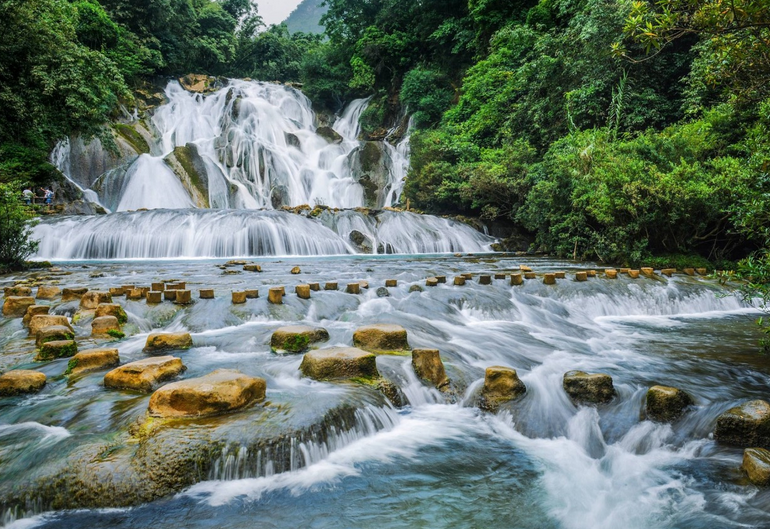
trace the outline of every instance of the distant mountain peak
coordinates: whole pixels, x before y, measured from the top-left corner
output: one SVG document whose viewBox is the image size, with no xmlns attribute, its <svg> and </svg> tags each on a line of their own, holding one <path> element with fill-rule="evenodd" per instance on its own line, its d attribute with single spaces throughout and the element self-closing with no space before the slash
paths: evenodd
<svg viewBox="0 0 770 529">
<path fill-rule="evenodd" d="M 308 33 L 323 33 L 324 28 L 320 23 L 321 18 L 326 12 L 328 8 L 322 5 L 325 0 L 303 0 L 289 16 L 285 21 L 285 23 L 291 33 L 301 32 Z"/>
</svg>

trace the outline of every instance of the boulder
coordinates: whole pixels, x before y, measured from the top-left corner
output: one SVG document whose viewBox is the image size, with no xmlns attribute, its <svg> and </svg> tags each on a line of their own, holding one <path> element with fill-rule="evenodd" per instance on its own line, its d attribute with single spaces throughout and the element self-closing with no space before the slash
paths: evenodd
<svg viewBox="0 0 770 529">
<path fill-rule="evenodd" d="M 376 291 L 376 295 L 381 298 L 384 297 L 389 297 L 390 295 L 389 290 L 385 287 L 378 287 Z"/>
<path fill-rule="evenodd" d="M 412 351 L 412 366 L 417 376 L 422 379 L 430 383 L 438 389 L 443 389 L 447 387 L 450 382 L 446 374 L 444 366 L 437 349 L 416 349 Z"/>
<path fill-rule="evenodd" d="M 60 315 L 39 314 L 32 317 L 29 322 L 29 336 L 37 336 L 40 330 L 53 326 L 59 326 L 66 327 L 70 333 L 74 335 L 74 331 L 69 322 L 66 316 Z"/>
<path fill-rule="evenodd" d="M 318 380 L 364 378 L 370 379 L 380 377 L 376 365 L 376 356 L 371 353 L 354 348 L 341 347 L 311 351 L 305 354 L 299 369 L 304 376 Z"/>
<path fill-rule="evenodd" d="M 163 291 L 150 291 L 146 293 L 146 302 L 149 304 L 158 304 L 162 302 L 163 298 Z"/>
<path fill-rule="evenodd" d="M 654 269 L 651 267 L 641 267 L 640 270 L 642 274 L 648 277 L 650 277 L 654 276 Z"/>
<path fill-rule="evenodd" d="M 110 348 L 104 349 L 92 349 L 79 352 L 69 361 L 65 375 L 76 375 L 99 370 L 115 367 L 119 365 L 119 354 L 118 349 Z"/>
<path fill-rule="evenodd" d="M 328 340 L 330 335 L 325 328 L 296 325 L 298 326 L 288 326 L 279 328 L 274 331 L 271 338 L 271 350 L 276 353 L 300 353 L 306 350 L 310 345 Z"/>
<path fill-rule="evenodd" d="M 3 316 L 10 318 L 22 318 L 26 313 L 29 307 L 35 305 L 35 299 L 30 296 L 9 296 L 4 298 L 4 301 L 2 310 Z"/>
<path fill-rule="evenodd" d="M 160 383 L 175 377 L 182 373 L 186 368 L 180 359 L 172 356 L 161 356 L 148 358 L 123 365 L 107 373 L 104 378 L 104 386 L 108 388 L 134 390 L 144 392 L 149 392 Z"/>
<path fill-rule="evenodd" d="M 296 275 L 300 274 L 301 272 L 301 271 L 300 267 L 296 266 L 291 269 L 291 274 Z"/>
<path fill-rule="evenodd" d="M 398 281 L 395 279 L 387 279 L 385 282 L 385 287 L 389 288 L 393 288 L 397 287 Z"/>
<path fill-rule="evenodd" d="M 0 376 L 0 396 L 12 396 L 21 394 L 34 393 L 39 392 L 45 386 L 47 378 L 45 374 L 37 371 L 29 370 L 21 370 L 19 369 L 6 372 Z"/>
<path fill-rule="evenodd" d="M 165 290 L 165 283 L 160 282 L 156 282 L 151 284 L 151 291 L 162 292 Z"/>
<path fill-rule="evenodd" d="M 554 273 L 556 279 L 565 279 L 566 277 L 566 271 L 558 271 Z"/>
<path fill-rule="evenodd" d="M 536 279 L 536 273 L 532 272 L 525 272 L 524 275 L 524 279 Z"/>
<path fill-rule="evenodd" d="M 268 292 L 268 302 L 272 304 L 281 304 L 283 303 L 282 299 L 284 294 L 284 287 L 271 287 Z"/>
<path fill-rule="evenodd" d="M 87 310 L 95 310 L 101 303 L 107 304 L 112 303 L 112 297 L 108 291 L 89 291 L 82 295 L 80 302 L 80 308 Z"/>
<path fill-rule="evenodd" d="M 262 269 L 260 265 L 256 264 L 248 264 L 243 266 L 243 270 L 245 271 L 254 272 L 262 272 Z"/>
<path fill-rule="evenodd" d="M 116 317 L 114 316 L 102 316 L 95 318 L 92 322 L 92 331 L 91 335 L 95 337 L 106 336 L 115 336 L 116 334 L 122 334 L 120 326 Z"/>
<path fill-rule="evenodd" d="M 311 291 L 320 291 L 320 283 L 314 282 L 312 282 L 308 284 Z"/>
<path fill-rule="evenodd" d="M 342 143 L 343 139 L 334 129 L 328 126 L 321 126 L 316 129 L 316 134 L 317 134 L 326 140 L 331 143 Z"/>
<path fill-rule="evenodd" d="M 61 289 L 56 286 L 40 286 L 37 291 L 36 298 L 46 300 L 51 300 L 61 293 Z"/>
<path fill-rule="evenodd" d="M 52 325 L 40 329 L 36 334 L 36 346 L 40 347 L 45 343 L 53 341 L 70 340 L 74 339 L 74 333 L 70 327 L 61 325 Z"/>
<path fill-rule="evenodd" d="M 259 290 L 257 289 L 247 289 L 244 291 L 246 295 L 247 300 L 248 299 L 255 299 L 259 298 Z"/>
<path fill-rule="evenodd" d="M 173 303 L 180 305 L 187 305 L 192 303 L 192 299 L 191 290 L 183 289 L 176 289 L 175 292 L 176 292 L 175 297 Z"/>
<path fill-rule="evenodd" d="M 556 277 L 555 273 L 545 273 L 544 276 L 543 283 L 547 285 L 555 285 L 556 283 Z"/>
<path fill-rule="evenodd" d="M 28 297 L 32 296 L 32 288 L 25 286 L 13 286 L 11 287 L 4 287 L 3 291 L 4 293 L 4 297 Z"/>
<path fill-rule="evenodd" d="M 520 273 L 512 273 L 511 276 L 510 281 L 510 285 L 513 286 L 518 286 L 523 284 L 524 280 L 523 275 Z"/>
<path fill-rule="evenodd" d="M 359 294 L 360 292 L 361 287 L 360 283 L 356 282 L 357 283 L 353 283 L 347 284 L 346 288 L 346 292 L 350 294 Z"/>
<path fill-rule="evenodd" d="M 605 272 L 605 276 L 609 279 L 617 279 L 618 273 L 619 272 L 615 269 L 606 269 Z"/>
<path fill-rule="evenodd" d="M 598 373 L 591 374 L 580 371 L 568 371 L 563 378 L 563 387 L 572 400 L 581 404 L 596 404 L 609 402 L 614 396 L 615 392 L 612 379 L 610 375 Z"/>
<path fill-rule="evenodd" d="M 628 276 L 633 279 L 638 279 L 640 275 L 640 271 L 638 270 L 628 270 Z"/>
<path fill-rule="evenodd" d="M 583 271 L 579 271 L 581 272 L 576 272 L 575 276 L 575 280 L 579 282 L 587 281 L 588 277 L 588 276 L 587 272 Z"/>
<path fill-rule="evenodd" d="M 177 290 L 173 289 L 168 289 L 163 292 L 164 298 L 167 301 L 175 301 L 176 299 L 177 294 Z"/>
<path fill-rule="evenodd" d="M 374 352 L 403 351 L 410 349 L 407 339 L 407 331 L 399 325 L 391 324 L 376 324 L 362 327 L 356 329 L 353 335 L 353 342 L 354 346 L 365 350 Z"/>
<path fill-rule="evenodd" d="M 411 285 L 408 291 L 409 293 L 416 292 L 423 292 L 424 290 L 422 286 L 415 284 L 413 285 Z"/>
<path fill-rule="evenodd" d="M 692 398 L 685 392 L 679 389 L 671 387 L 657 385 L 650 388 L 647 393 L 646 402 L 646 414 L 649 419 L 658 422 L 670 422 L 674 421 L 683 415 L 687 407 L 691 406 L 694 402 Z"/>
<path fill-rule="evenodd" d="M 770 403 L 762 400 L 752 400 L 730 409 L 718 417 L 714 434 L 715 439 L 721 443 L 742 447 L 753 447 L 770 448 Z"/>
<path fill-rule="evenodd" d="M 104 316 L 113 316 L 117 319 L 118 323 L 122 325 L 126 323 L 128 319 L 127 315 L 123 308 L 119 304 L 113 303 L 108 304 L 100 304 L 96 309 L 95 316 L 96 318 Z"/>
<path fill-rule="evenodd" d="M 48 361 L 60 358 L 65 358 L 74 356 L 77 352 L 77 343 L 73 340 L 56 340 L 46 342 L 40 345 L 34 361 Z"/>
<path fill-rule="evenodd" d="M 465 285 L 466 281 L 465 277 L 461 276 L 456 276 L 455 278 L 454 276 L 453 284 L 456 286 L 461 286 Z"/>
<path fill-rule="evenodd" d="M 438 284 L 438 279 L 434 277 L 431 277 L 426 279 L 426 286 L 431 287 L 436 287 Z"/>
<path fill-rule="evenodd" d="M 338 290 L 338 283 L 336 282 L 326 282 L 324 286 L 324 290 L 331 291 L 329 290 L 334 290 L 334 291 Z"/>
<path fill-rule="evenodd" d="M 193 341 L 190 333 L 182 332 L 177 333 L 153 333 L 148 336 L 143 352 L 151 354 L 159 353 L 170 350 L 180 350 L 188 349 L 193 346 Z"/>
<path fill-rule="evenodd" d="M 242 291 L 233 291 L 231 294 L 231 300 L 232 304 L 242 304 L 246 303 L 246 292 Z"/>
<path fill-rule="evenodd" d="M 144 293 L 142 289 L 138 288 L 135 288 L 130 290 L 126 291 L 126 298 L 130 300 L 139 300 L 144 298 Z M 175 297 L 176 291 L 173 291 Z"/>
<path fill-rule="evenodd" d="M 265 399 L 266 383 L 264 379 L 248 376 L 236 370 L 228 369 L 218 369 L 202 377 L 185 380 L 168 384 L 155 391 L 150 399 L 148 409 L 150 416 L 167 418 L 200 417 L 227 413 L 241 408 L 255 401 Z"/>
<path fill-rule="evenodd" d="M 22 324 L 28 327 L 31 320 L 33 316 L 40 315 L 47 315 L 51 307 L 47 305 L 32 305 L 28 307 L 26 312 L 22 320 Z"/>
<path fill-rule="evenodd" d="M 492 282 L 492 277 L 489 275 L 480 275 L 478 279 L 479 284 L 484 285 L 490 285 Z"/>
<path fill-rule="evenodd" d="M 484 383 L 482 390 L 482 400 L 481 407 L 491 411 L 495 410 L 501 404 L 518 398 L 526 392 L 526 387 L 522 381 L 518 377 L 516 370 L 509 367 L 499 366 L 494 366 L 486 368 Z"/>
<path fill-rule="evenodd" d="M 310 284 L 303 284 L 295 286 L 295 291 L 298 297 L 302 299 L 310 299 L 311 295 Z"/>
<path fill-rule="evenodd" d="M 214 299 L 215 297 L 214 290 L 212 289 L 200 289 L 199 293 L 200 299 Z"/>
<path fill-rule="evenodd" d="M 207 93 L 215 91 L 216 87 L 216 78 L 202 74 L 188 74 L 178 79 L 178 80 L 183 89 L 193 93 Z"/>
<path fill-rule="evenodd" d="M 62 291 L 62 302 L 74 301 L 75 300 L 80 300 L 85 293 L 87 293 L 88 289 L 84 287 L 76 287 L 74 288 L 64 288 Z"/>
<path fill-rule="evenodd" d="M 745 448 L 741 467 L 746 473 L 750 482 L 758 486 L 770 486 L 770 451 L 763 448 Z"/>
</svg>

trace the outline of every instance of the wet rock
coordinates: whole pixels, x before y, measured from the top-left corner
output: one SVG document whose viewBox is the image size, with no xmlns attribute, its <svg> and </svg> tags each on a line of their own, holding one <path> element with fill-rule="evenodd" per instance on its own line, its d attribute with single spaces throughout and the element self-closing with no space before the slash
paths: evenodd
<svg viewBox="0 0 770 529">
<path fill-rule="evenodd" d="M 428 382 L 438 389 L 441 390 L 448 388 L 450 382 L 446 374 L 444 366 L 437 349 L 416 349 L 412 351 L 412 366 L 417 376 L 422 379 Z"/>
<path fill-rule="evenodd" d="M 310 299 L 311 295 L 310 285 L 306 284 L 302 284 L 295 287 L 295 291 L 297 295 L 300 299 Z"/>
<path fill-rule="evenodd" d="M 422 286 L 416 284 L 409 287 L 409 293 L 416 292 L 423 292 L 424 290 Z"/>
<path fill-rule="evenodd" d="M 207 75 L 199 74 L 188 74 L 178 79 L 181 87 L 190 92 L 197 93 L 208 93 L 216 90 L 216 78 Z"/>
<path fill-rule="evenodd" d="M 351 283 L 346 285 L 346 292 L 350 294 L 359 294 L 360 292 L 361 287 L 360 283 Z"/>
<path fill-rule="evenodd" d="M 107 373 L 104 378 L 104 384 L 106 388 L 134 390 L 144 392 L 149 392 L 160 383 L 176 377 L 186 369 L 181 359 L 171 356 L 162 356 L 144 359 L 121 366 Z"/>
<path fill-rule="evenodd" d="M 609 279 L 616 279 L 618 275 L 618 271 L 615 269 L 606 269 L 605 272 L 605 276 Z"/>
<path fill-rule="evenodd" d="M 309 346 L 329 339 L 329 333 L 325 328 L 296 325 L 298 326 L 288 326 L 279 328 L 274 331 L 271 338 L 271 350 L 276 353 L 300 353 L 305 351 Z"/>
<path fill-rule="evenodd" d="M 297 266 L 296 266 L 291 269 L 291 274 L 296 275 L 301 274 L 301 268 Z"/>
<path fill-rule="evenodd" d="M 465 277 L 461 276 L 456 276 L 453 281 L 454 286 L 463 286 L 467 283 Z"/>
<path fill-rule="evenodd" d="M 515 369 L 503 366 L 494 366 L 486 368 L 484 383 L 481 394 L 481 407 L 486 410 L 493 411 L 497 409 L 500 404 L 516 399 L 526 393 L 526 386 L 519 378 Z"/>
<path fill-rule="evenodd" d="M 3 291 L 4 293 L 4 297 L 28 297 L 32 296 L 32 290 L 30 287 L 22 286 L 14 286 L 10 287 L 4 287 Z"/>
<path fill-rule="evenodd" d="M 47 305 L 32 305 L 28 307 L 26 312 L 22 320 L 22 325 L 28 327 L 31 320 L 33 316 L 40 315 L 47 315 L 51 307 Z"/>
<path fill-rule="evenodd" d="M 426 286 L 431 287 L 436 287 L 438 284 L 438 279 L 434 277 L 432 277 L 426 279 Z"/>
<path fill-rule="evenodd" d="M 4 299 L 2 311 L 3 315 L 8 318 L 22 318 L 25 314 L 30 306 L 35 305 L 35 299 L 30 296 L 9 296 Z"/>
<path fill-rule="evenodd" d="M 490 285 L 492 282 L 492 277 L 489 275 L 480 275 L 478 279 L 479 284 L 484 285 Z"/>
<path fill-rule="evenodd" d="M 247 299 L 255 299 L 259 298 L 259 293 L 258 289 L 246 289 L 244 291 Z"/>
<path fill-rule="evenodd" d="M 45 374 L 37 371 L 29 370 L 22 370 L 12 370 L 0 375 L 0 396 L 11 396 L 39 392 L 45 386 L 47 378 Z"/>
<path fill-rule="evenodd" d="M 581 271 L 582 272 L 577 272 L 575 275 L 575 280 L 579 282 L 587 281 L 588 277 L 587 272 Z"/>
<path fill-rule="evenodd" d="M 367 289 L 369 288 L 369 284 L 368 281 L 363 280 L 358 282 L 359 284 L 361 289 Z"/>
<path fill-rule="evenodd" d="M 746 473 L 750 482 L 755 485 L 760 486 L 770 486 L 770 451 L 763 448 L 745 448 L 741 467 Z"/>
<path fill-rule="evenodd" d="M 148 409 L 150 416 L 168 418 L 199 417 L 216 415 L 237 410 L 255 401 L 265 399 L 266 383 L 264 379 L 248 376 L 236 370 L 228 369 L 218 369 L 204 376 L 168 384 L 155 391 L 150 399 Z"/>
<path fill-rule="evenodd" d="M 338 133 L 328 126 L 321 126 L 316 129 L 316 133 L 330 143 L 335 143 L 333 144 L 341 143 L 343 139 Z"/>
<path fill-rule="evenodd" d="M 376 366 L 376 355 L 356 348 L 343 347 L 318 350 L 306 353 L 300 366 L 300 370 L 304 376 L 318 380 L 363 378 L 368 379 L 379 378 L 379 373 Z"/>
<path fill-rule="evenodd" d="M 628 272 L 627 272 L 630 278 L 634 279 L 638 279 L 640 275 L 640 271 L 638 270 L 628 270 Z"/>
<path fill-rule="evenodd" d="M 495 273 L 494 275 L 494 279 L 497 280 L 503 280 L 506 278 L 506 274 L 502 273 Z"/>
<path fill-rule="evenodd" d="M 92 331 L 91 335 L 95 337 L 112 336 L 117 337 L 124 334 L 121 331 L 120 324 L 115 316 L 101 316 L 95 318 L 92 322 Z"/>
<path fill-rule="evenodd" d="M 268 302 L 272 304 L 281 304 L 283 303 L 282 299 L 284 294 L 284 287 L 271 287 L 268 292 Z"/>
<path fill-rule="evenodd" d="M 326 284 L 325 282 L 324 290 L 330 291 L 331 290 L 335 291 L 338 290 L 338 283 L 336 282 L 327 282 Z"/>
<path fill-rule="evenodd" d="M 70 333 L 74 334 L 74 331 L 69 322 L 66 316 L 60 315 L 54 315 L 44 314 L 42 315 L 36 315 L 32 317 L 29 323 L 29 336 L 37 336 L 42 329 L 53 326 L 61 326 L 66 328 Z"/>
<path fill-rule="evenodd" d="M 193 346 L 193 341 L 190 333 L 182 332 L 177 333 L 153 333 L 148 336 L 143 352 L 151 354 L 159 353 L 170 350 L 183 350 L 188 349 Z"/>
<path fill-rule="evenodd" d="M 556 275 L 553 273 L 545 273 L 544 276 L 543 283 L 547 285 L 555 285 L 556 283 Z"/>
<path fill-rule="evenodd" d="M 51 325 L 42 328 L 36 332 L 36 346 L 40 347 L 45 343 L 53 341 L 70 340 L 74 339 L 74 333 L 71 327 L 62 325 Z"/>
<path fill-rule="evenodd" d="M 693 268 L 688 268 L 690 267 L 682 269 L 684 270 L 682 271 L 689 276 L 695 276 L 695 269 Z"/>
<path fill-rule="evenodd" d="M 320 285 L 320 283 L 309 283 L 309 287 L 311 291 L 319 291 L 321 290 Z"/>
<path fill-rule="evenodd" d="M 231 300 L 232 304 L 242 304 L 246 303 L 247 298 L 246 296 L 246 292 L 240 292 L 234 291 L 231 295 Z"/>
<path fill-rule="evenodd" d="M 166 289 L 163 294 L 166 301 L 175 301 L 177 296 L 177 290 L 173 290 Z"/>
<path fill-rule="evenodd" d="M 73 356 L 68 365 L 65 375 L 76 375 L 111 368 L 118 366 L 120 361 L 118 349 L 109 348 L 103 349 L 92 349 L 79 352 Z"/>
<path fill-rule="evenodd" d="M 612 379 L 609 375 L 600 373 L 590 374 L 580 371 L 568 371 L 563 378 L 563 387 L 572 400 L 581 404 L 596 404 L 609 402 L 614 396 L 615 392 Z"/>
<path fill-rule="evenodd" d="M 256 264 L 248 264 L 243 266 L 243 270 L 245 271 L 252 272 L 262 272 L 262 269 L 260 265 Z"/>
<path fill-rule="evenodd" d="M 390 288 L 396 288 L 398 283 L 399 282 L 395 279 L 387 279 L 385 282 L 385 287 Z"/>
<path fill-rule="evenodd" d="M 73 340 L 56 340 L 46 342 L 40 345 L 34 361 L 48 361 L 60 358 L 64 358 L 74 356 L 77 352 L 77 343 Z"/>
<path fill-rule="evenodd" d="M 74 288 L 64 288 L 62 291 L 62 302 L 74 301 L 75 300 L 80 300 L 85 293 L 87 293 L 88 289 L 84 287 L 76 287 Z"/>
<path fill-rule="evenodd" d="M 666 269 L 662 269 L 661 272 L 662 274 L 668 276 L 666 277 L 671 277 L 675 272 L 676 274 L 676 269 L 674 268 L 664 268 Z"/>
<path fill-rule="evenodd" d="M 389 291 L 387 288 L 383 287 L 379 287 L 376 291 L 376 295 L 380 298 L 385 297 L 389 297 L 390 295 Z"/>
<path fill-rule="evenodd" d="M 37 299 L 50 300 L 54 299 L 61 293 L 61 289 L 56 286 L 39 286 L 36 296 Z"/>
<path fill-rule="evenodd" d="M 770 403 L 763 400 L 752 400 L 730 409 L 718 417 L 714 435 L 716 440 L 724 444 L 743 447 L 753 447 L 770 448 Z"/>
<path fill-rule="evenodd" d="M 80 308 L 86 310 L 93 310 L 97 308 L 100 303 L 108 304 L 112 303 L 112 297 L 108 291 L 89 291 L 82 295 L 80 302 Z"/>
<path fill-rule="evenodd" d="M 708 274 L 708 272 L 706 268 L 696 268 L 695 270 L 698 275 L 704 276 Z"/>
<path fill-rule="evenodd" d="M 353 342 L 354 346 L 369 351 L 378 352 L 405 351 L 410 349 L 407 339 L 407 332 L 402 326 L 393 324 L 376 324 L 362 327 L 356 329 L 353 335 Z"/>
<path fill-rule="evenodd" d="M 146 293 L 146 302 L 149 304 L 158 304 L 162 302 L 163 298 L 163 291 L 150 291 Z"/>
<path fill-rule="evenodd" d="M 201 289 L 199 292 L 200 299 L 214 299 L 215 297 L 214 290 L 212 289 Z"/>
<path fill-rule="evenodd" d="M 151 291 L 162 292 L 165 290 L 165 283 L 159 282 L 155 282 L 151 284 Z"/>
<path fill-rule="evenodd" d="M 175 298 L 173 302 L 179 305 L 187 305 L 192 303 L 192 297 L 191 290 L 181 289 L 177 289 Z"/>
<path fill-rule="evenodd" d="M 142 289 L 138 288 L 134 288 L 126 292 L 126 298 L 130 300 L 139 300 L 143 299 L 145 294 Z M 174 300 L 176 297 L 176 291 L 169 291 L 173 292 Z"/>
<path fill-rule="evenodd" d="M 512 273 L 511 276 L 510 282 L 511 286 L 518 286 L 523 284 L 524 280 L 524 279 L 521 273 Z"/>
<path fill-rule="evenodd" d="M 114 316 L 121 325 L 125 324 L 128 320 L 127 314 L 121 306 L 121 305 L 114 303 L 107 304 L 101 304 L 96 308 L 95 315 L 96 318 L 104 316 Z"/>
<path fill-rule="evenodd" d="M 654 274 L 654 269 L 651 267 L 641 267 L 640 270 L 642 274 L 648 277 L 652 277 Z"/>
<path fill-rule="evenodd" d="M 657 422 L 673 422 L 684 414 L 685 410 L 694 403 L 692 398 L 685 392 L 679 389 L 671 387 L 657 385 L 650 388 L 647 393 L 646 402 L 646 413 L 648 418 Z"/>
<path fill-rule="evenodd" d="M 524 275 L 524 279 L 530 279 L 528 280 L 535 279 L 536 279 L 536 273 L 532 272 L 525 272 Z"/>
<path fill-rule="evenodd" d="M 554 273 L 556 279 L 565 279 L 566 277 L 566 272 L 564 271 L 558 271 Z"/>
</svg>

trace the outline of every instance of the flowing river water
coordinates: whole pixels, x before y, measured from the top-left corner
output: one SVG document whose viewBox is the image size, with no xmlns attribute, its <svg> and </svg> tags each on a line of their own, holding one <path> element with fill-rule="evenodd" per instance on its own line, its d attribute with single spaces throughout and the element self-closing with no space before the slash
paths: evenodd
<svg viewBox="0 0 770 529">
<path fill-rule="evenodd" d="M 130 426 L 144 417 L 149 395 L 104 389 L 102 371 L 72 379 L 61 376 L 68 360 L 32 363 L 32 346 L 19 319 L 0 319 L 1 368 L 30 368 L 45 371 L 50 382 L 38 395 L 0 399 L 0 489 L 6 528 L 146 527 L 234 528 L 259 527 L 503 527 L 568 529 L 770 527 L 770 491 L 747 484 L 739 468 L 742 450 L 719 445 L 711 438 L 717 415 L 745 400 L 767 397 L 770 360 L 757 353 L 756 312 L 711 279 L 682 275 L 573 281 L 574 273 L 548 287 L 539 278 L 514 287 L 506 280 L 425 287 L 426 276 L 510 272 L 525 264 L 539 272 L 576 269 L 574 263 L 486 254 L 460 257 L 445 255 L 262 257 L 262 273 L 224 274 L 221 260 L 63 261 L 43 281 L 97 289 L 169 279 L 185 280 L 194 293 L 204 286 L 216 289 L 216 298 L 184 307 L 115 298 L 128 312 L 127 337 L 115 343 L 123 363 L 143 358 L 142 347 L 151 329 L 191 331 L 195 346 L 179 354 L 188 368 L 183 378 L 200 376 L 222 366 L 267 379 L 267 401 L 224 417 L 173 422 L 141 442 L 129 435 Z M 351 345 L 353 329 L 368 323 L 396 323 L 406 328 L 413 348 L 438 348 L 458 396 L 452 400 L 416 379 L 408 356 L 378 356 L 378 369 L 402 388 L 408 405 L 396 409 L 373 389 L 355 384 L 314 382 L 299 376 L 300 355 L 271 354 L 268 340 L 274 328 L 296 322 L 322 326 L 330 331 L 329 345 Z M 162 462 L 202 444 L 212 448 L 197 462 L 195 483 L 151 502 L 121 501 L 143 485 L 130 482 L 140 476 L 163 479 Z M 492 415 L 472 405 L 488 365 L 514 366 L 528 390 L 523 398 Z M 611 403 L 596 407 L 574 406 L 561 387 L 563 373 L 574 369 L 611 374 L 618 394 Z M 641 419 L 646 390 L 657 383 L 689 391 L 697 404 L 673 426 Z M 364 279 L 370 286 L 358 295 L 321 290 L 305 301 L 293 294 L 293 285 L 310 281 L 347 283 Z M 104 484 L 98 509 L 78 504 L 79 491 L 90 480 Z M 230 291 L 258 287 L 262 297 L 232 306 Z M 286 285 L 284 305 L 268 305 L 265 290 L 271 285 Z M 81 350 L 90 344 L 88 319 L 75 325 Z M 51 313 L 74 315 L 78 302 L 54 302 Z M 399 281 L 386 298 L 376 293 L 389 277 Z M 47 485 L 81 464 L 66 484 Z M 36 275 L 27 273 L 3 278 L 8 282 Z M 158 464 L 157 473 L 133 465 Z M 278 444 L 260 443 L 266 437 L 282 439 Z M 299 276 L 288 273 L 294 265 L 302 268 Z M 158 450 L 156 460 L 142 451 Z"/>
</svg>

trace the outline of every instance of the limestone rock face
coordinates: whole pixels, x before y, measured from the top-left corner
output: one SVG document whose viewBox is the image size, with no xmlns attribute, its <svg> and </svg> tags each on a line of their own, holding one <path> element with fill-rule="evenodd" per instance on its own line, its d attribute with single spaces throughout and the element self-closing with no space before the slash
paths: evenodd
<svg viewBox="0 0 770 529">
<path fill-rule="evenodd" d="M 407 331 L 399 325 L 391 324 L 376 324 L 358 328 L 354 333 L 353 338 L 354 346 L 369 351 L 377 352 L 398 351 L 410 350 L 407 338 Z"/>
<path fill-rule="evenodd" d="M 3 292 L 4 297 L 28 297 L 32 295 L 32 290 L 30 287 L 22 286 L 14 286 L 10 287 L 4 287 Z"/>
<path fill-rule="evenodd" d="M 195 93 L 204 93 L 213 92 L 216 88 L 216 78 L 202 74 L 188 74 L 178 79 L 181 86 L 187 91 Z"/>
<path fill-rule="evenodd" d="M 37 371 L 27 370 L 13 370 L 0 375 L 0 396 L 12 396 L 22 394 L 39 392 L 45 386 L 47 378 L 45 374 Z"/>
<path fill-rule="evenodd" d="M 101 304 L 108 304 L 112 303 L 112 297 L 109 291 L 89 291 L 82 295 L 80 302 L 80 308 L 87 310 L 95 310 Z"/>
<path fill-rule="evenodd" d="M 59 326 L 66 327 L 70 332 L 74 334 L 74 332 L 66 316 L 60 315 L 53 315 L 44 314 L 40 315 L 35 315 L 30 319 L 29 326 L 29 336 L 36 336 L 41 329 L 52 326 Z"/>
<path fill-rule="evenodd" d="M 36 361 L 48 361 L 60 358 L 64 358 L 74 356 L 77 352 L 77 343 L 73 340 L 55 340 L 44 343 L 39 347 L 38 352 L 35 358 Z"/>
<path fill-rule="evenodd" d="M 40 347 L 45 343 L 53 341 L 70 340 L 74 339 L 74 333 L 70 327 L 61 325 L 52 325 L 40 329 L 36 334 L 36 346 Z"/>
<path fill-rule="evenodd" d="M 65 374 L 74 375 L 116 367 L 120 362 L 118 349 L 92 349 L 79 352 L 70 360 Z"/>
<path fill-rule="evenodd" d="M 306 353 L 300 366 L 303 376 L 319 380 L 361 378 L 379 378 L 379 373 L 376 366 L 376 355 L 356 348 L 330 348 Z"/>
<path fill-rule="evenodd" d="M 54 298 L 61 293 L 61 288 L 54 286 L 39 286 L 36 296 L 37 299 L 50 300 Z"/>
<path fill-rule="evenodd" d="M 22 323 L 25 326 L 29 326 L 29 321 L 30 323 L 32 317 L 36 315 L 43 315 L 48 314 L 51 306 L 45 305 L 32 305 L 28 307 L 28 308 L 23 318 Z"/>
<path fill-rule="evenodd" d="M 35 305 L 35 299 L 30 296 L 5 296 L 2 310 L 3 316 L 10 318 L 22 318 L 29 307 Z"/>
<path fill-rule="evenodd" d="M 272 334 L 271 341 L 271 348 L 274 353 L 300 353 L 306 350 L 311 345 L 320 342 L 325 341 L 329 339 L 329 334 L 327 330 L 319 327 L 301 326 L 286 326 L 278 329 Z"/>
<path fill-rule="evenodd" d="M 646 401 L 646 413 L 648 418 L 654 421 L 661 422 L 670 422 L 674 421 L 683 415 L 687 407 L 694 403 L 692 398 L 685 392 L 676 388 L 657 385 L 648 390 Z"/>
<path fill-rule="evenodd" d="M 128 319 L 127 315 L 123 308 L 119 304 L 115 303 L 105 303 L 97 306 L 95 314 L 96 318 L 104 316 L 113 316 L 117 319 L 118 323 L 122 325 L 126 323 Z"/>
<path fill-rule="evenodd" d="M 162 356 L 144 359 L 121 366 L 107 373 L 104 378 L 104 387 L 118 389 L 127 389 L 145 392 L 150 392 L 158 384 L 177 376 L 186 369 L 181 359 L 171 356 Z"/>
<path fill-rule="evenodd" d="M 741 468 L 745 471 L 750 481 L 757 486 L 770 486 L 770 451 L 762 448 L 747 448 L 744 452 L 742 464 Z"/>
<path fill-rule="evenodd" d="M 613 397 L 615 393 L 612 379 L 609 375 L 598 373 L 590 374 L 580 371 L 568 371 L 563 378 L 563 387 L 572 400 L 578 403 L 585 404 L 596 404 L 609 402 Z"/>
<path fill-rule="evenodd" d="M 264 379 L 248 376 L 236 370 L 226 369 L 219 369 L 202 377 L 172 383 L 159 388 L 151 397 L 148 409 L 151 416 L 158 417 L 200 417 L 220 414 L 236 410 L 265 397 L 266 383 Z"/>
<path fill-rule="evenodd" d="M 752 400 L 730 409 L 718 417 L 714 435 L 717 441 L 733 446 L 770 448 L 770 403 L 762 400 Z"/>
<path fill-rule="evenodd" d="M 412 351 L 412 365 L 415 372 L 418 377 L 429 382 L 438 389 L 446 388 L 450 382 L 446 374 L 444 366 L 437 349 L 416 349 Z"/>
<path fill-rule="evenodd" d="M 153 333 L 148 336 L 143 352 L 153 354 L 169 350 L 182 349 L 188 349 L 193 346 L 193 342 L 190 333 Z"/>
<path fill-rule="evenodd" d="M 116 332 L 120 332 L 120 326 L 116 317 L 112 316 L 101 316 L 96 318 L 92 322 L 92 336 L 102 336 L 109 335 L 111 331 Z"/>
<path fill-rule="evenodd" d="M 497 408 L 500 404 L 517 398 L 526 393 L 526 386 L 519 378 L 515 369 L 509 367 L 499 366 L 493 366 L 486 369 L 484 383 L 482 391 L 482 407 L 486 409 L 493 410 Z"/>
</svg>

